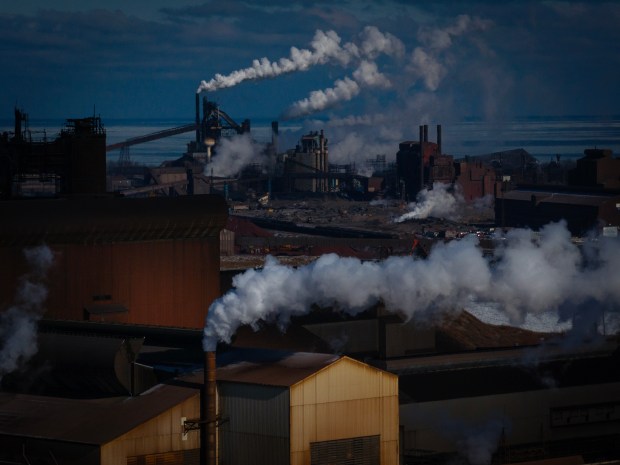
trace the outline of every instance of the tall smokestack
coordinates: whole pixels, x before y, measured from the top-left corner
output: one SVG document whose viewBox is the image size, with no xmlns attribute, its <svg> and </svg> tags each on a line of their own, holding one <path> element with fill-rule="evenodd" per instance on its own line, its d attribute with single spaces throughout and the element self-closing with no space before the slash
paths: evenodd
<svg viewBox="0 0 620 465">
<path fill-rule="evenodd" d="M 200 94 L 196 92 L 195 101 L 195 113 L 196 135 L 196 145 L 198 146 L 200 143 Z"/>
<path fill-rule="evenodd" d="M 424 138 L 423 125 L 420 125 L 419 128 L 419 138 L 420 146 L 422 146 L 423 141 L 424 143 Z"/>
<path fill-rule="evenodd" d="M 438 154 L 441 155 L 442 153 L 442 137 L 441 126 L 439 123 L 437 126 L 437 138 Z"/>
<path fill-rule="evenodd" d="M 201 442 L 202 456 L 201 464 L 210 465 L 216 465 L 216 353 L 208 350 L 205 354 L 204 379 L 204 384 L 203 401 L 201 405 L 202 428 L 201 433 L 202 433 Z"/>
<path fill-rule="evenodd" d="M 424 131 L 424 142 L 428 142 L 428 125 L 424 125 L 423 127 Z"/>
</svg>

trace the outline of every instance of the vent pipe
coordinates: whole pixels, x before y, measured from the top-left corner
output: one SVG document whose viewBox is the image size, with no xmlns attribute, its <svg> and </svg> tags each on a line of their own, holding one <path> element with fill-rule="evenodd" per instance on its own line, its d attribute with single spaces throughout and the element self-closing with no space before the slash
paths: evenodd
<svg viewBox="0 0 620 465">
<path fill-rule="evenodd" d="M 210 351 L 205 353 L 204 380 L 204 387 L 201 417 L 202 417 L 201 444 L 203 459 L 200 461 L 206 465 L 216 465 L 216 424 L 217 420 L 216 403 L 216 353 Z"/>
</svg>

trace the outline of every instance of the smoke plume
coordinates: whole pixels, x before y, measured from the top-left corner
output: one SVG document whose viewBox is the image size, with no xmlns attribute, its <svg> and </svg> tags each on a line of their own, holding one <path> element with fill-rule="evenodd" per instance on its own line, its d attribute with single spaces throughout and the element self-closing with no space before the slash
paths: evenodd
<svg viewBox="0 0 620 465">
<path fill-rule="evenodd" d="M 16 370 L 31 358 L 37 352 L 37 323 L 43 312 L 43 305 L 47 297 L 47 289 L 44 283 L 45 277 L 53 262 L 53 253 L 46 245 L 24 250 L 25 257 L 31 269 L 29 273 L 21 277 L 15 298 L 15 303 L 0 315 L 0 381 L 3 376 Z"/>
<path fill-rule="evenodd" d="M 444 243 L 437 243 L 425 260 L 409 256 L 393 256 L 381 262 L 363 262 L 354 258 L 342 258 L 332 254 L 323 256 L 310 264 L 296 269 L 282 265 L 274 258 L 269 256 L 262 271 L 250 270 L 235 277 L 232 290 L 213 303 L 209 309 L 205 327 L 203 343 L 205 350 L 214 350 L 218 341 L 228 342 L 240 325 L 251 325 L 256 328 L 261 321 L 275 323 L 285 329 L 292 316 L 307 314 L 315 304 L 353 315 L 380 301 L 384 303 L 386 309 L 410 319 L 416 316 L 431 316 L 462 309 L 472 300 L 495 302 L 510 318 L 511 322 L 520 323 L 528 313 L 537 314 L 554 311 L 559 315 L 571 305 L 610 304 L 615 310 L 620 300 L 620 279 L 615 271 L 620 265 L 620 240 L 602 237 L 591 245 L 599 259 L 585 263 L 577 246 L 571 242 L 571 236 L 564 223 L 552 223 L 535 234 L 530 230 L 516 229 L 499 239 L 494 257 L 485 258 L 474 235 Z"/>
<path fill-rule="evenodd" d="M 213 156 L 211 162 L 205 166 L 205 174 L 210 175 L 212 171 L 214 175 L 224 177 L 233 176 L 240 172 L 244 167 L 252 163 L 260 163 L 267 160 L 262 157 L 260 148 L 251 138 L 248 134 L 243 134 L 239 135 L 235 135 L 229 138 L 221 138 L 217 147 L 215 156 Z"/>
<path fill-rule="evenodd" d="M 327 31 L 317 30 L 310 45 L 310 49 L 299 49 L 291 46 L 289 57 L 284 57 L 275 62 L 271 62 L 268 58 L 255 59 L 250 67 L 235 71 L 228 75 L 217 74 L 209 81 L 202 80 L 196 92 L 211 91 L 234 86 L 244 81 L 276 77 L 283 74 L 307 70 L 314 66 L 331 63 L 348 66 L 350 62 L 366 58 L 371 60 L 382 54 L 394 56 L 402 56 L 404 49 L 402 42 L 394 36 L 388 33 L 383 33 L 373 26 L 367 26 L 360 35 L 361 41 L 359 45 L 351 42 L 341 45 L 341 39 L 335 31 Z"/>
<path fill-rule="evenodd" d="M 464 199 L 459 190 L 458 185 L 455 185 L 452 193 L 450 184 L 435 182 L 432 189 L 423 189 L 417 196 L 417 202 L 412 203 L 408 206 L 411 211 L 402 215 L 393 221 L 399 223 L 413 219 L 424 219 L 430 216 L 453 219 L 457 217 L 459 208 L 464 205 Z"/>
</svg>

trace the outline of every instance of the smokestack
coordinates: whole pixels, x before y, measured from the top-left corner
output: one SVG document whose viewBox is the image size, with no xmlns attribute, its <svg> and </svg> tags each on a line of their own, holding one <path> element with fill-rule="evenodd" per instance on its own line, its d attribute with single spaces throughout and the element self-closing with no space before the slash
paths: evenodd
<svg viewBox="0 0 620 465">
<path fill-rule="evenodd" d="M 425 143 L 428 142 L 428 125 L 424 125 L 423 127 L 424 133 L 424 141 Z"/>
<path fill-rule="evenodd" d="M 437 138 L 438 154 L 441 155 L 442 153 L 442 139 L 441 126 L 439 123 L 437 126 Z"/>
<path fill-rule="evenodd" d="M 423 127 L 421 124 L 419 127 L 419 138 L 420 146 L 422 146 L 422 144 L 424 141 L 424 136 Z"/>
<path fill-rule="evenodd" d="M 200 143 L 200 94 L 196 92 L 195 101 L 195 113 L 196 135 L 196 145 L 198 146 Z"/>
<path fill-rule="evenodd" d="M 202 410 L 201 414 L 202 418 L 202 435 L 201 440 L 202 458 L 201 463 L 208 465 L 216 465 L 216 353 L 208 350 L 205 354 L 204 379 L 204 384 L 203 401 L 201 406 Z"/>
</svg>

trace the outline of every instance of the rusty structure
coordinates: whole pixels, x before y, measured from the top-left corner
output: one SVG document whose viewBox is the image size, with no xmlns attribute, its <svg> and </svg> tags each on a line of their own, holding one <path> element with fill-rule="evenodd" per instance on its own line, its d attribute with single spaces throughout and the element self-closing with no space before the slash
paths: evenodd
<svg viewBox="0 0 620 465">
<path fill-rule="evenodd" d="M 6 132 L 0 135 L 0 199 L 6 199 L 30 196 L 49 196 L 73 194 L 100 194 L 106 192 L 106 133 L 100 118 L 95 116 L 77 119 L 67 119 L 64 127 L 56 138 L 49 141 L 45 132 L 42 137 L 35 134 L 29 129 L 29 119 L 27 113 L 15 108 L 15 127 L 13 133 Z"/>
<path fill-rule="evenodd" d="M 0 271 L 2 295 L 12 295 L 25 266 L 22 248 L 46 243 L 55 255 L 54 272 L 49 281 L 46 318 L 53 319 L 165 326 L 169 327 L 202 328 L 209 304 L 219 296 L 219 233 L 226 223 L 228 206 L 222 197 L 213 195 L 197 195 L 180 197 L 128 198 L 110 197 L 20 200 L 0 202 L 0 215 L 3 219 L 0 229 Z"/>
</svg>

